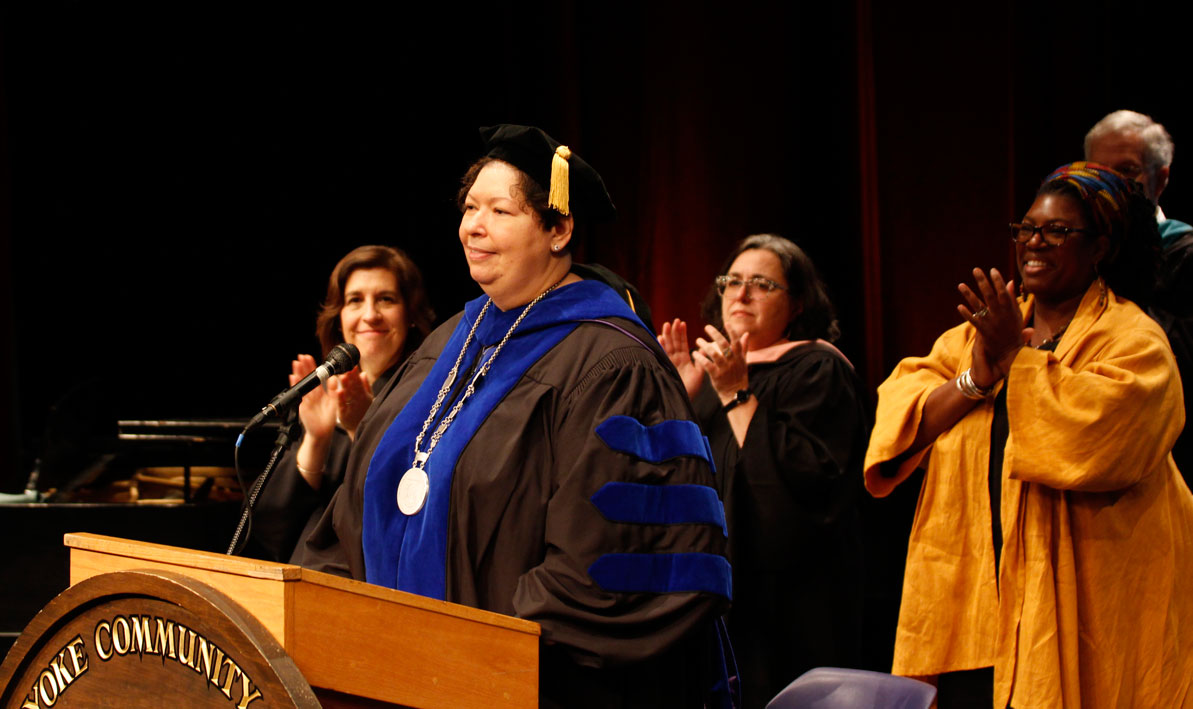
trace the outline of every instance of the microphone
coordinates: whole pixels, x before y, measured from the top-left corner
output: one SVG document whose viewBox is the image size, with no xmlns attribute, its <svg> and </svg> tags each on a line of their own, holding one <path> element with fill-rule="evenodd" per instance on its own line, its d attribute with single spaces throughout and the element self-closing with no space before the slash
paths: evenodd
<svg viewBox="0 0 1193 709">
<path fill-rule="evenodd" d="M 356 366 L 360 358 L 359 350 L 354 344 L 342 343 L 332 349 L 325 362 L 293 386 L 276 396 L 257 414 L 249 422 L 243 431 L 246 433 L 258 427 L 270 418 L 278 415 L 284 409 L 294 404 L 309 392 L 326 381 L 330 376 L 344 373 Z"/>
</svg>

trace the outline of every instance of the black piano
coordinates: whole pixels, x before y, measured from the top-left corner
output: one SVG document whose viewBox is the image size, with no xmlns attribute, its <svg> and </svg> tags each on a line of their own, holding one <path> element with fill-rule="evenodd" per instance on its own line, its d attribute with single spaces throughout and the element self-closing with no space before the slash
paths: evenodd
<svg viewBox="0 0 1193 709">
<path fill-rule="evenodd" d="M 0 567 L 0 658 L 9 649 L 23 628 L 46 603 L 68 586 L 68 552 L 61 542 L 66 532 L 88 532 L 222 553 L 226 551 L 239 519 L 243 495 L 232 465 L 235 440 L 246 421 L 224 420 L 119 420 L 116 437 L 87 443 L 88 454 L 35 467 L 24 493 L 0 495 L 0 537 L 8 542 Z M 250 483 L 266 460 L 273 437 L 267 431 L 246 441 L 239 458 Z"/>
</svg>

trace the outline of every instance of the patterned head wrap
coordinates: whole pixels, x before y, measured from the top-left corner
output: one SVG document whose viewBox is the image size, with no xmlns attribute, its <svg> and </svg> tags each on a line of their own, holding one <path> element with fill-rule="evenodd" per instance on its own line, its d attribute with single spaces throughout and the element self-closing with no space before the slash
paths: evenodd
<svg viewBox="0 0 1193 709">
<path fill-rule="evenodd" d="M 1081 161 L 1061 166 L 1044 180 L 1041 191 L 1054 182 L 1064 182 L 1074 187 L 1092 214 L 1099 233 L 1116 240 L 1126 223 L 1131 186 L 1124 177 L 1110 168 L 1097 163 Z"/>
</svg>

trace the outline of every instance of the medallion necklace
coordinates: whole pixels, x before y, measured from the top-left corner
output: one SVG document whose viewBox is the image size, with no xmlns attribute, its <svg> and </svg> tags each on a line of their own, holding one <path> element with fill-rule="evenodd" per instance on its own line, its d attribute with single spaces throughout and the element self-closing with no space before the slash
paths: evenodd
<svg viewBox="0 0 1193 709">
<path fill-rule="evenodd" d="M 428 429 L 442 405 L 445 398 L 455 381 L 460 365 L 480 323 L 492 303 L 491 299 L 487 300 L 473 324 L 454 364 L 440 389 L 420 432 L 416 438 L 414 448 L 415 455 L 410 468 L 402 475 L 397 491 L 397 503 L 400 510 L 408 516 L 416 514 L 424 505 L 429 492 L 429 478 L 425 470 L 427 460 L 439 441 L 466 401 L 474 393 L 476 384 L 489 370 L 499 354 L 518 326 L 534 306 L 562 283 L 562 278 L 531 301 L 518 316 L 490 356 L 472 378 L 464 392 L 433 433 L 425 453 L 419 450 Z"/>
</svg>

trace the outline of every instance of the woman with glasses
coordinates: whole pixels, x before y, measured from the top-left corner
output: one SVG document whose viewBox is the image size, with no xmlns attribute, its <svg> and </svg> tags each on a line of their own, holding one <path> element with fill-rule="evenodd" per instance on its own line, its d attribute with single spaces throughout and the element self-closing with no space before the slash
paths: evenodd
<svg viewBox="0 0 1193 709">
<path fill-rule="evenodd" d="M 856 503 L 866 439 L 866 417 L 860 382 L 851 364 L 830 342 L 839 335 L 833 307 L 809 257 L 790 240 L 761 233 L 744 239 L 731 253 L 703 305 L 706 334 L 689 350 L 687 325 L 678 319 L 663 325 L 659 341 L 680 372 L 712 448 L 729 526 L 734 595 L 728 626 L 741 673 L 744 705 L 761 707 L 804 671 L 819 666 L 857 666 L 860 653 L 862 547 Z"/>
<path fill-rule="evenodd" d="M 1098 164 L 1078 162 L 1061 167 L 1045 180 L 1027 214 L 1010 228 L 1024 297 L 997 271 L 974 270 L 975 287 L 960 285 L 964 323 L 942 334 L 926 357 L 904 359 L 879 390 L 877 421 L 866 458 L 865 483 L 875 496 L 885 496 L 919 466 L 927 466 L 908 552 L 893 671 L 903 675 L 939 677 L 939 706 L 1051 707 L 1188 706 L 1193 704 L 1193 501 L 1169 452 L 1185 421 L 1179 377 L 1164 332 L 1140 309 L 1151 289 L 1158 242 L 1153 206 L 1122 176 Z"/>
</svg>

